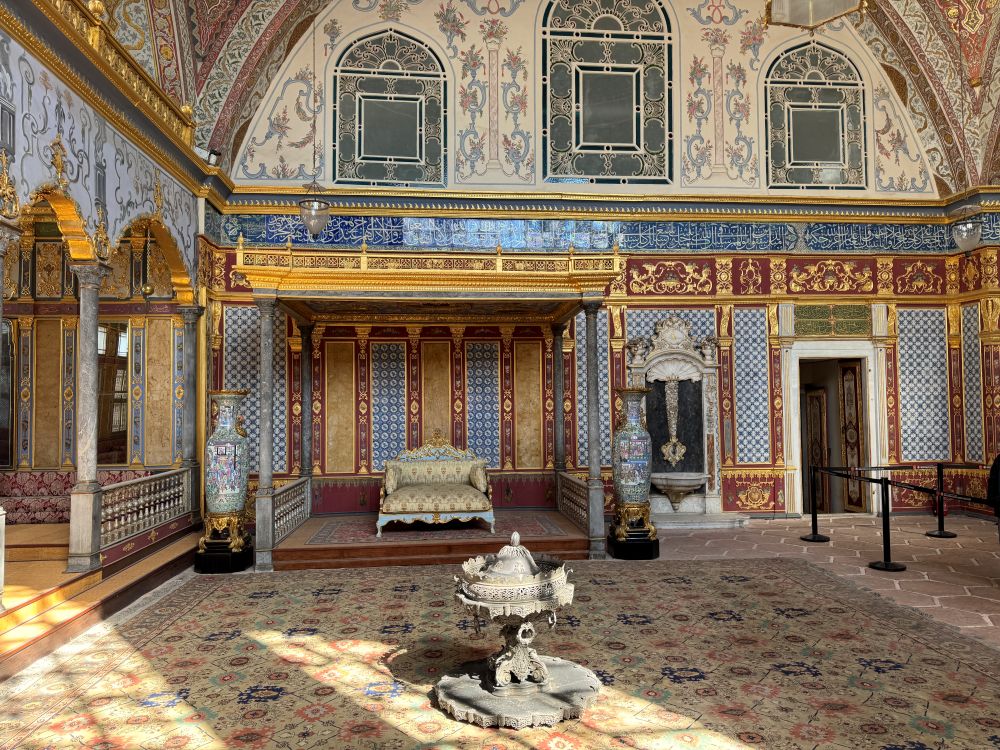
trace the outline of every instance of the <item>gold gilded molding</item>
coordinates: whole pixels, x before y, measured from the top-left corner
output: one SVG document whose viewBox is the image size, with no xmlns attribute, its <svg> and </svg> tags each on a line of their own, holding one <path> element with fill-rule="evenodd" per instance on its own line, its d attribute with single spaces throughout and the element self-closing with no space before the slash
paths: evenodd
<svg viewBox="0 0 1000 750">
<path fill-rule="evenodd" d="M 0 5 L 0 27 L 10 35 L 115 128 L 134 143 L 166 172 L 171 175 L 193 193 L 200 194 L 204 192 L 200 179 L 193 179 L 172 160 L 164 154 L 162 148 L 128 120 L 124 113 L 112 106 L 71 67 L 28 29 L 20 19 Z M 205 176 L 215 175 L 232 189 L 234 183 L 216 167 L 207 167 L 192 149 L 191 140 L 183 139 L 183 128 L 173 128 L 138 96 L 130 96 L 137 108 L 150 118 L 154 126 L 170 141 L 182 151 Z M 112 76 L 110 67 L 103 62 L 89 42 L 85 43 L 81 40 L 75 44 L 117 88 L 130 95 L 131 89 L 123 80 L 119 86 L 120 76 Z M 78 30 L 66 31 L 60 15 L 52 8 L 56 1 L 32 0 L 73 41 L 81 38 Z M 136 66 L 140 75 L 146 75 L 144 70 L 133 62 L 128 54 L 123 52 L 125 64 Z M 166 107 L 172 108 L 176 106 L 163 91 L 158 92 Z M 112 36 L 103 31 L 106 43 L 117 44 Z M 147 82 L 155 91 L 159 88 L 147 75 Z M 190 128 L 191 139 L 193 135 L 193 123 Z M 65 0 L 60 4 L 73 5 Z"/>
<path fill-rule="evenodd" d="M 801 266 L 793 266 L 789 272 L 789 289 L 793 292 L 872 292 L 874 287 L 871 270 L 867 269 L 856 270 L 856 263 L 852 261 L 844 261 L 831 259 Z"/>
<path fill-rule="evenodd" d="M 711 275 L 711 268 L 708 263 L 686 262 L 678 260 L 642 264 L 642 270 L 632 269 L 630 274 L 629 289 L 633 294 L 709 294 L 714 290 Z"/>
<path fill-rule="evenodd" d="M 733 259 L 730 257 L 720 257 L 716 259 L 716 290 L 717 294 L 724 295 L 732 294 L 733 290 L 732 283 L 732 265 Z"/>
<path fill-rule="evenodd" d="M 980 310 L 982 319 L 983 333 L 995 334 L 1000 331 L 1000 298 L 991 297 L 980 300 Z"/>
<path fill-rule="evenodd" d="M 960 293 L 960 277 L 959 272 L 960 260 L 960 256 L 946 256 L 945 262 L 946 293 L 950 295 L 956 295 Z"/>
<path fill-rule="evenodd" d="M 982 288 L 991 290 L 1000 288 L 1000 279 L 998 279 L 998 269 L 997 265 L 998 255 L 996 248 L 987 248 L 982 250 L 979 256 L 982 282 Z"/>
</svg>

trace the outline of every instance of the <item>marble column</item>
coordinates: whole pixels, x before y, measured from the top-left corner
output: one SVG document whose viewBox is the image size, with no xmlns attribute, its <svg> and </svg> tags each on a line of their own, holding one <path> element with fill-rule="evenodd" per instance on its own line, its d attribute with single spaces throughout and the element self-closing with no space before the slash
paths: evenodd
<svg viewBox="0 0 1000 750">
<path fill-rule="evenodd" d="M 564 402 L 565 398 L 564 389 L 565 382 L 563 348 L 564 324 L 552 325 L 553 341 L 553 383 L 554 419 L 554 468 L 557 473 L 566 470 Z"/>
<path fill-rule="evenodd" d="M 586 350 L 585 354 L 587 386 L 588 475 L 588 480 L 590 559 L 604 559 L 606 547 L 604 515 L 604 486 L 601 476 L 601 464 L 600 453 L 601 441 L 599 411 L 600 411 L 597 345 L 597 316 L 602 304 L 600 301 L 589 301 L 584 304 L 586 327 Z"/>
<path fill-rule="evenodd" d="M 110 271 L 110 267 L 100 262 L 82 262 L 72 264 L 72 270 L 77 277 L 79 293 L 79 307 L 78 384 L 76 421 L 77 427 L 77 482 L 71 493 L 69 553 L 67 572 L 82 572 L 96 569 L 100 566 L 101 522 L 101 488 L 97 480 L 97 452 L 99 395 L 98 346 L 98 307 L 100 282 Z"/>
<path fill-rule="evenodd" d="M 200 476 L 196 434 L 198 407 L 197 380 L 197 321 L 204 311 L 203 307 L 195 305 L 179 308 L 184 327 L 183 334 L 184 400 L 182 430 L 182 467 L 189 469 L 189 476 L 192 511 L 198 512 L 200 508 Z"/>
<path fill-rule="evenodd" d="M 258 389 L 259 396 L 258 485 L 255 501 L 256 515 L 255 570 L 259 572 L 273 571 L 272 554 L 274 534 L 273 486 L 272 482 L 273 458 L 273 412 L 274 390 L 273 367 L 275 298 L 258 298 L 256 302 L 260 311 L 260 359 Z"/>
<path fill-rule="evenodd" d="M 313 371 L 312 364 L 314 344 L 312 338 L 314 325 L 299 326 L 302 339 L 302 345 L 301 360 L 303 364 L 301 369 L 302 377 L 302 389 L 301 400 L 302 408 L 301 431 L 301 476 L 305 477 L 312 476 L 313 470 Z"/>
</svg>

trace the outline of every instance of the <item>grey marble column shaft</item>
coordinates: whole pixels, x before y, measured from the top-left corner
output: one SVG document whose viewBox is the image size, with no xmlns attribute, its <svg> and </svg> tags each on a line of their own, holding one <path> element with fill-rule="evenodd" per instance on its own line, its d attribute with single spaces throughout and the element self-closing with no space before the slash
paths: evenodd
<svg viewBox="0 0 1000 750">
<path fill-rule="evenodd" d="M 196 428 L 198 409 L 197 378 L 197 322 L 204 311 L 203 307 L 195 305 L 179 308 L 184 326 L 183 336 L 184 396 L 182 431 L 182 466 L 190 470 L 190 481 L 192 510 L 197 511 L 200 507 L 200 479 L 199 462 L 197 454 Z"/>
<path fill-rule="evenodd" d="M 311 476 L 313 472 L 313 413 L 312 408 L 313 394 L 312 371 L 313 346 L 312 335 L 314 326 L 310 324 L 299 328 L 302 339 L 302 350 L 301 354 L 302 370 L 301 469 L 301 477 Z"/>
<path fill-rule="evenodd" d="M 601 559 L 605 557 L 606 543 L 604 529 L 604 485 L 601 476 L 601 441 L 599 411 L 600 411 L 597 345 L 597 315 L 601 307 L 601 301 L 591 301 L 584 304 L 586 329 L 587 424 L 588 440 L 588 488 L 590 559 Z"/>
<path fill-rule="evenodd" d="M 563 345 L 565 325 L 552 325 L 553 341 L 553 381 L 554 421 L 554 467 L 556 472 L 566 471 L 565 432 L 565 418 L 563 406 L 565 398 L 564 389 L 564 382 L 565 378 L 564 367 Z"/>
<path fill-rule="evenodd" d="M 111 271 L 108 266 L 98 261 L 72 264 L 72 269 L 78 280 L 79 309 L 76 411 L 77 443 L 76 448 L 77 481 L 71 492 L 70 530 L 68 572 L 81 572 L 96 569 L 100 563 L 101 490 L 97 477 L 97 459 L 99 392 L 98 347 L 98 317 L 99 291 L 101 280 Z"/>
<path fill-rule="evenodd" d="M 275 300 L 271 298 L 258 298 L 256 302 L 260 311 L 260 360 L 258 384 L 259 401 L 258 488 L 255 499 L 256 515 L 256 533 L 255 570 L 265 572 L 273 571 L 272 554 L 274 534 L 273 483 L 273 424 L 274 390 L 273 369 Z"/>
</svg>

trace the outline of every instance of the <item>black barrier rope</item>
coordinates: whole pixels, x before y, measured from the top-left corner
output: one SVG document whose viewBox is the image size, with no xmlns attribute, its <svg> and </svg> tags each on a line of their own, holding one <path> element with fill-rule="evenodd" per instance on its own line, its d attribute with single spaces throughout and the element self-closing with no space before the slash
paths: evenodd
<svg viewBox="0 0 1000 750">
<path fill-rule="evenodd" d="M 932 488 L 882 477 L 877 479 L 862 475 L 862 472 L 912 470 L 918 467 L 905 465 L 893 466 L 846 467 L 809 467 L 810 489 L 815 488 L 815 473 L 820 472 L 850 481 L 860 481 L 881 486 L 881 512 L 883 524 L 883 559 L 869 564 L 874 569 L 893 571 L 905 570 L 905 564 L 891 561 L 891 548 L 889 515 L 891 511 L 889 493 L 889 486 L 934 495 L 938 526 L 937 530 L 926 532 L 926 536 L 938 538 L 955 538 L 957 534 L 944 530 L 944 498 L 989 506 L 989 501 L 977 497 L 944 491 L 944 468 L 982 468 L 975 464 L 952 464 L 936 463 L 936 486 Z M 804 542 L 829 542 L 831 537 L 818 533 L 818 505 L 813 497 L 811 504 L 811 533 L 800 537 Z M 994 509 L 1000 534 L 1000 502 Z"/>
</svg>

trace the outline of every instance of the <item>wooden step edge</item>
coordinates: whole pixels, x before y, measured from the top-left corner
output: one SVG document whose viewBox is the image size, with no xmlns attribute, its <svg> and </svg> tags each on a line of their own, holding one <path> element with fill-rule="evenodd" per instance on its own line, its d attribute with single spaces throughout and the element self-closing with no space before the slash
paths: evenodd
<svg viewBox="0 0 1000 750">
<path fill-rule="evenodd" d="M 58 621 L 44 632 L 9 646 L 5 641 L 10 642 L 16 638 L 18 628 L 31 627 L 32 619 L 0 636 L 0 681 L 5 680 L 44 656 L 130 604 L 138 598 L 159 586 L 193 564 L 200 532 L 196 532 L 108 577 L 90 588 L 110 587 L 95 601 L 89 602 L 72 612 L 74 599 L 69 599 L 37 616 L 66 614 L 65 618 Z M 148 572 L 118 588 L 110 588 L 117 582 L 143 571 L 147 567 Z"/>
<path fill-rule="evenodd" d="M 59 585 L 40 591 L 34 596 L 18 604 L 8 608 L 0 614 L 0 641 L 6 632 L 91 588 L 101 582 L 103 577 L 101 570 L 97 570 L 81 574 Z"/>
<path fill-rule="evenodd" d="M 30 562 L 64 560 L 68 559 L 68 544 L 24 545 L 11 545 L 7 544 L 4 557 L 6 562 Z"/>
<path fill-rule="evenodd" d="M 396 557 L 349 559 L 326 559 L 273 561 L 274 569 L 278 571 L 380 567 L 398 567 L 460 564 L 467 559 L 463 554 L 453 556 L 427 556 L 403 558 Z M 586 560 L 588 556 L 586 551 L 581 550 L 564 555 L 562 559 L 569 561 Z"/>
<path fill-rule="evenodd" d="M 490 540 L 470 541 L 457 541 L 441 540 L 420 545 L 414 544 L 401 545 L 397 542 L 392 543 L 319 545 L 309 544 L 290 546 L 286 542 L 274 549 L 272 553 L 275 558 L 282 554 L 321 551 L 325 554 L 338 555 L 344 553 L 361 556 L 370 553 L 378 553 L 372 556 L 386 556 L 402 549 L 410 550 L 421 555 L 437 554 L 442 551 L 446 553 L 481 553 L 485 550 L 493 551 L 499 547 Z M 552 538 L 525 539 L 521 542 L 533 551 L 544 552 L 551 550 L 589 546 L 589 540 L 585 537 L 560 537 Z"/>
</svg>

